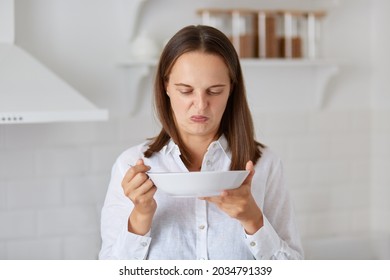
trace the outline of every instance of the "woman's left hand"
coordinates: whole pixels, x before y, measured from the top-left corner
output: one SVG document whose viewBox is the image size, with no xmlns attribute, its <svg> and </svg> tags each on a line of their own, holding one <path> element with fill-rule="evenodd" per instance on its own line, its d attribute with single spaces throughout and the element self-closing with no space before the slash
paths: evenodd
<svg viewBox="0 0 390 280">
<path fill-rule="evenodd" d="M 245 230 L 247 234 L 253 234 L 259 230 L 263 225 L 263 215 L 261 211 L 253 197 L 251 191 L 251 187 L 252 179 L 254 175 L 254 167 L 252 161 L 248 161 L 246 165 L 246 170 L 249 170 L 250 172 L 248 176 L 240 187 L 235 189 L 229 190 L 224 190 L 220 196 L 207 197 L 199 198 L 215 204 L 223 211 L 231 217 L 237 219 L 241 223 Z"/>
</svg>

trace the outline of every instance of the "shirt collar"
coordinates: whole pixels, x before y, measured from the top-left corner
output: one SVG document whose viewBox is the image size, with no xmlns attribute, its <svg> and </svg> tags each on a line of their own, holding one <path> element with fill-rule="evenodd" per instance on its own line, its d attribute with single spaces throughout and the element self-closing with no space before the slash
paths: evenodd
<svg viewBox="0 0 390 280">
<path fill-rule="evenodd" d="M 229 149 L 227 140 L 225 136 L 223 135 L 221 135 L 219 139 L 210 143 L 210 144 L 207 150 L 210 151 L 210 150 L 214 150 L 221 149 L 228 157 L 229 155 Z M 180 150 L 177 144 L 171 138 L 168 143 L 168 144 L 163 147 L 161 151 L 162 153 L 166 155 L 171 153 L 176 150 L 180 153 Z"/>
<path fill-rule="evenodd" d="M 219 139 L 211 143 L 209 147 L 208 146 L 208 151 L 212 149 L 214 150 L 221 149 L 230 159 L 229 152 L 229 148 L 227 140 L 225 136 L 223 135 L 221 135 Z"/>
<path fill-rule="evenodd" d="M 178 150 L 180 154 L 180 150 L 178 146 L 172 139 L 173 138 L 171 138 L 168 143 L 168 144 L 164 146 L 161 150 L 162 153 L 166 155 L 172 153 L 172 151 L 177 150 Z"/>
</svg>

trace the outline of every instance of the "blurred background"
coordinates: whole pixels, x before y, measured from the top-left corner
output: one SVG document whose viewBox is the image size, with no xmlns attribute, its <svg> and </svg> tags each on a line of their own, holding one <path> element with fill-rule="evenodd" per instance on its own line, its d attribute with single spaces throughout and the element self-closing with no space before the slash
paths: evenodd
<svg viewBox="0 0 390 280">
<path fill-rule="evenodd" d="M 55 122 L 48 116 L 47 121 L 0 124 L 0 259 L 96 259 L 100 248 L 100 213 L 114 161 L 122 151 L 158 133 L 159 125 L 153 114 L 151 95 L 155 62 L 165 42 L 179 29 L 188 24 L 208 23 L 221 24 L 200 14 L 198 10 L 214 8 L 305 10 L 310 9 L 326 11 L 320 20 L 315 57 L 309 58 L 306 48 L 299 58 L 243 58 L 243 68 L 258 139 L 273 149 L 283 159 L 288 185 L 294 201 L 306 259 L 390 259 L 390 78 L 390 39 L 386 30 L 390 23 L 390 2 L 385 0 L 280 0 L 276 1 L 254 0 L 235 1 L 227 0 L 33 0 L 14 0 L 14 43 L 32 55 L 98 108 L 109 110 L 109 118 L 105 121 L 84 119 Z M 0 104 L 0 108 L 6 112 L 6 106 Z"/>
</svg>

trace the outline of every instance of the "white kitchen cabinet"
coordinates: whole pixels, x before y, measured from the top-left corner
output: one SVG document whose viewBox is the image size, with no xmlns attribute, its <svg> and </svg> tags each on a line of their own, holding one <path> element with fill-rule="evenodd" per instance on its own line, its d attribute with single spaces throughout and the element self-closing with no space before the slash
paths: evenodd
<svg viewBox="0 0 390 280">
<path fill-rule="evenodd" d="M 9 124 L 43 123 L 62 122 L 106 121 L 108 118 L 108 110 L 98 108 L 75 89 L 67 83 L 53 71 L 28 52 L 19 46 L 15 44 L 15 1 L 11 0 L 0 0 L 0 125 Z"/>
<path fill-rule="evenodd" d="M 242 58 L 241 60 L 247 86 L 248 98 L 254 100 L 253 95 L 261 95 L 262 105 L 255 107 L 261 111 L 286 110 L 293 108 L 300 110 L 317 110 L 323 107 L 328 82 L 338 71 L 338 64 L 330 59 L 318 58 L 302 58 L 298 59 L 282 58 L 265 59 L 253 58 Z M 153 73 L 157 63 L 155 46 L 149 46 L 144 53 L 132 55 L 131 49 L 117 60 L 117 64 L 132 75 L 132 83 L 127 83 L 129 94 L 133 96 L 130 114 L 136 114 L 146 96 L 140 87 L 142 81 Z M 238 1 L 230 0 L 213 0 L 209 1 L 199 1 L 191 12 L 196 13 L 198 8 L 240 8 L 263 9 L 284 9 L 329 10 L 336 7 L 338 1 L 326 0 L 289 0 L 273 2 L 275 1 L 249 0 Z M 130 26 L 132 27 L 127 35 L 131 44 L 137 40 L 138 22 L 142 16 L 147 17 L 147 12 L 139 13 L 147 1 L 149 5 L 157 4 L 158 0 L 127 0 L 127 8 L 131 8 L 132 14 Z M 294 95 L 295 106 L 290 106 L 283 101 L 283 96 Z M 201 20 L 199 16 L 199 24 Z"/>
</svg>

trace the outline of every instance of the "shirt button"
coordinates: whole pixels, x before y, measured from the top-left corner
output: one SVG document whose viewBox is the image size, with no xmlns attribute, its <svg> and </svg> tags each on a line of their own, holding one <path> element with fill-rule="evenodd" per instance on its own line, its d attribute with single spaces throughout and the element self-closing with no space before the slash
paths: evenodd
<svg viewBox="0 0 390 280">
<path fill-rule="evenodd" d="M 140 243 L 142 247 L 146 247 L 147 246 L 147 242 L 142 242 Z"/>
<path fill-rule="evenodd" d="M 250 246 L 254 247 L 255 245 L 256 247 L 256 242 L 252 241 L 251 243 L 250 241 Z"/>
<path fill-rule="evenodd" d="M 206 164 L 207 166 L 211 166 L 212 164 L 213 163 L 209 160 L 207 160 Z"/>
<path fill-rule="evenodd" d="M 205 225 L 200 225 L 199 228 L 201 230 L 205 229 Z"/>
</svg>

